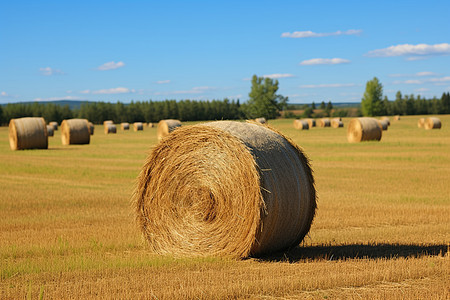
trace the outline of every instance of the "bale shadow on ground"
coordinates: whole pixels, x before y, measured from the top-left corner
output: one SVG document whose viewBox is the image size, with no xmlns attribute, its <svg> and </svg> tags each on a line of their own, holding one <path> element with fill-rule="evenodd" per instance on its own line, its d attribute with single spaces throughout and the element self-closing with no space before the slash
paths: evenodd
<svg viewBox="0 0 450 300">
<path fill-rule="evenodd" d="M 307 246 L 305 247 L 299 246 L 286 251 L 256 258 L 261 261 L 282 262 L 297 262 L 303 260 L 336 260 L 359 259 L 390 259 L 402 257 L 442 256 L 442 257 L 450 255 L 449 251 L 450 245 L 440 244 L 434 245 L 400 244 L 349 244 L 347 245 L 335 245 Z"/>
</svg>

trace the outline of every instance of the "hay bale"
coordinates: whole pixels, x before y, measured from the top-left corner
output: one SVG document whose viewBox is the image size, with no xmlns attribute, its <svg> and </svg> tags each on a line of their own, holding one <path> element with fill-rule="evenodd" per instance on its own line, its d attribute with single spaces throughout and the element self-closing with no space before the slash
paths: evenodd
<svg viewBox="0 0 450 300">
<path fill-rule="evenodd" d="M 434 117 L 430 117 L 425 120 L 424 127 L 426 130 L 435 129 L 440 129 L 441 127 L 441 122 L 439 118 Z"/>
<path fill-rule="evenodd" d="M 106 126 L 108 124 L 113 124 L 115 123 L 111 120 L 107 120 L 103 122 L 103 125 Z"/>
<path fill-rule="evenodd" d="M 390 121 L 389 117 L 385 116 L 384 116 L 379 119 L 382 121 L 387 121 L 389 127 L 391 125 L 390 122 Z"/>
<path fill-rule="evenodd" d="M 317 121 L 317 126 L 320 127 L 330 127 L 331 123 L 329 118 L 322 118 Z"/>
<path fill-rule="evenodd" d="M 117 130 L 116 125 L 114 124 L 109 123 L 104 126 L 104 133 L 107 134 L 116 134 Z"/>
<path fill-rule="evenodd" d="M 342 122 L 341 118 L 333 118 L 331 121 L 331 127 L 335 128 L 339 128 L 344 126 L 343 122 Z"/>
<path fill-rule="evenodd" d="M 84 119 L 70 119 L 64 120 L 61 124 L 61 136 L 63 145 L 86 144 L 90 144 L 90 133 L 88 120 Z"/>
<path fill-rule="evenodd" d="M 256 117 L 255 122 L 262 124 L 266 124 L 267 122 L 265 118 L 263 117 L 259 117 L 261 118 L 257 118 Z"/>
<path fill-rule="evenodd" d="M 133 126 L 134 127 L 134 131 L 143 131 L 143 123 L 141 122 L 135 122 Z"/>
<path fill-rule="evenodd" d="M 177 128 L 182 126 L 181 122 L 178 120 L 168 119 L 166 120 L 162 120 L 158 123 L 157 128 L 157 136 L 159 140 L 168 135 Z"/>
<path fill-rule="evenodd" d="M 95 128 L 93 123 L 92 122 L 88 122 L 89 129 L 90 135 L 94 135 L 94 130 Z"/>
<path fill-rule="evenodd" d="M 347 133 L 347 138 L 349 142 L 356 142 L 376 140 L 378 141 L 381 140 L 382 134 L 382 130 L 379 124 L 379 121 L 373 118 L 365 117 L 360 118 L 355 118 L 351 120 L 348 126 Z"/>
<path fill-rule="evenodd" d="M 311 118 L 308 118 L 304 120 L 307 121 L 309 126 L 309 128 L 316 127 L 316 120 Z"/>
<path fill-rule="evenodd" d="M 307 130 L 309 129 L 309 125 L 307 121 L 305 120 L 300 120 L 296 119 L 295 121 L 294 119 L 294 128 L 300 130 Z"/>
<path fill-rule="evenodd" d="M 206 256 L 210 255 L 239 257 L 258 256 L 286 249 L 299 244 L 309 230 L 315 213 L 316 203 L 316 193 L 311 169 L 307 158 L 295 144 L 281 134 L 267 127 L 254 123 L 245 123 L 229 121 L 219 121 L 179 128 L 168 136 L 154 148 L 147 158 L 138 178 L 138 183 L 132 198 L 136 214 L 136 221 L 153 252 L 187 256 Z"/>
<path fill-rule="evenodd" d="M 52 137 L 54 136 L 54 127 L 52 125 L 48 125 L 46 126 L 47 132 L 47 136 Z"/>
<path fill-rule="evenodd" d="M 54 131 L 58 130 L 58 123 L 54 121 L 53 121 L 48 124 L 51 126 L 52 126 Z"/>
<path fill-rule="evenodd" d="M 155 126 L 154 123 L 149 122 L 148 125 L 149 128 L 153 128 Z"/>
<path fill-rule="evenodd" d="M 418 128 L 424 128 L 425 126 L 425 118 L 420 118 L 418 121 Z"/>
<path fill-rule="evenodd" d="M 400 119 L 400 115 L 396 115 L 395 117 L 394 115 L 394 120 L 397 121 L 401 120 Z"/>
<path fill-rule="evenodd" d="M 384 131 L 388 130 L 388 125 L 389 127 L 388 122 L 390 121 L 386 120 L 377 120 L 381 129 Z"/>
<path fill-rule="evenodd" d="M 122 122 L 121 125 L 121 129 L 124 130 L 129 130 L 129 123 L 125 122 Z"/>
<path fill-rule="evenodd" d="M 48 139 L 46 123 L 43 118 L 29 117 L 24 118 L 11 119 L 9 125 L 9 141 L 11 150 L 38 149 L 48 149 Z"/>
</svg>

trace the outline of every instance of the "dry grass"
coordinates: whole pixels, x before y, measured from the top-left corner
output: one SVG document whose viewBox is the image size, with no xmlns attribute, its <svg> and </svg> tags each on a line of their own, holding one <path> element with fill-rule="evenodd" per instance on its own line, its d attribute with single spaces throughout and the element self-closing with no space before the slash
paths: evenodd
<svg viewBox="0 0 450 300">
<path fill-rule="evenodd" d="M 194 299 L 229 298 L 262 299 L 448 299 L 450 295 L 450 260 L 448 247 L 450 240 L 450 126 L 450 116 L 439 116 L 444 126 L 439 130 L 425 130 L 417 128 L 417 117 L 403 117 L 398 121 L 393 121 L 380 142 L 347 143 L 346 128 L 350 119 L 344 119 L 344 129 L 312 128 L 307 131 L 294 130 L 291 120 L 270 121 L 271 125 L 296 141 L 311 159 L 319 198 L 317 213 L 309 235 L 302 246 L 287 253 L 261 259 L 236 260 L 211 258 L 179 259 L 168 256 L 155 256 L 148 253 L 133 222 L 133 214 L 129 202 L 136 178 L 150 147 L 157 143 L 156 128 L 137 133 L 120 131 L 115 135 L 93 135 L 90 145 L 66 147 L 61 146 L 60 131 L 55 131 L 55 138 L 49 140 L 49 150 L 10 151 L 8 141 L 8 127 L 0 127 L 0 211 L 0 256 L 1 262 L 0 299 L 33 298 L 112 298 L 157 299 L 181 298 Z"/>
</svg>

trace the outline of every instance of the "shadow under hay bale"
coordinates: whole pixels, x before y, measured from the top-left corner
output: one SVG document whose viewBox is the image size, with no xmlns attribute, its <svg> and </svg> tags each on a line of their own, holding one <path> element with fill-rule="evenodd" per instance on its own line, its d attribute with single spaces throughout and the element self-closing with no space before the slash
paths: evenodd
<svg viewBox="0 0 450 300">
<path fill-rule="evenodd" d="M 61 137 L 63 145 L 86 144 L 90 144 L 90 135 L 89 124 L 88 120 L 84 119 L 70 119 L 64 120 L 61 124 Z"/>
<path fill-rule="evenodd" d="M 308 160 L 301 150 L 291 141 L 279 133 L 267 127 L 254 123 L 246 123 L 227 121 L 220 121 L 179 128 L 173 132 L 159 143 L 148 156 L 138 179 L 138 184 L 133 195 L 133 200 L 138 224 L 152 251 L 184 256 L 206 256 L 210 255 L 239 257 L 258 256 L 282 250 L 299 244 L 310 229 L 316 207 L 316 193 L 311 169 Z"/>
<path fill-rule="evenodd" d="M 382 129 L 379 124 L 379 121 L 373 118 L 365 117 L 360 118 L 355 118 L 351 120 L 348 126 L 347 133 L 347 138 L 349 142 L 356 142 L 377 140 L 377 141 L 381 140 L 382 134 Z"/>
<path fill-rule="evenodd" d="M 26 118 L 11 119 L 9 125 L 9 138 L 10 146 L 11 150 L 40 149 L 48 149 L 48 136 L 46 123 L 43 118 L 25 117 Z"/>
<path fill-rule="evenodd" d="M 168 119 L 166 120 L 162 120 L 158 123 L 157 128 L 157 134 L 158 140 L 160 140 L 164 137 L 168 135 L 177 128 L 182 126 L 181 122 L 178 120 Z"/>
<path fill-rule="evenodd" d="M 442 125 L 440 119 L 435 117 L 430 117 L 426 119 L 424 123 L 424 127 L 426 130 L 435 129 L 440 129 Z"/>
</svg>

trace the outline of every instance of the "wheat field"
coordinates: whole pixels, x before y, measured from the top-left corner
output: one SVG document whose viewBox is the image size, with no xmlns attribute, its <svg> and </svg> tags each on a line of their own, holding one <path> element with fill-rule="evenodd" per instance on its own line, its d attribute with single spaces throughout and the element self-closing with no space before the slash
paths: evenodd
<svg viewBox="0 0 450 300">
<path fill-rule="evenodd" d="M 87 299 L 91 298 L 118 299 L 445 299 L 450 299 L 450 115 L 441 116 L 442 130 L 426 130 L 417 128 L 418 116 L 402 117 L 400 121 L 393 121 L 379 142 L 347 143 L 346 130 L 349 120 L 344 118 L 344 128 L 316 128 L 300 131 L 294 129 L 292 119 L 273 120 L 269 123 L 299 144 L 311 160 L 318 196 L 318 210 L 309 234 L 300 246 L 289 251 L 265 257 L 240 260 L 213 257 L 187 258 L 160 256 L 149 253 L 134 222 L 130 201 L 136 178 L 149 151 L 157 143 L 156 128 L 146 128 L 142 131 L 119 131 L 114 135 L 103 134 L 101 125 L 97 125 L 90 145 L 62 146 L 60 130 L 49 138 L 49 150 L 10 151 L 7 127 L 0 127 L 0 254 L 1 260 L 0 299 Z"/>
</svg>

